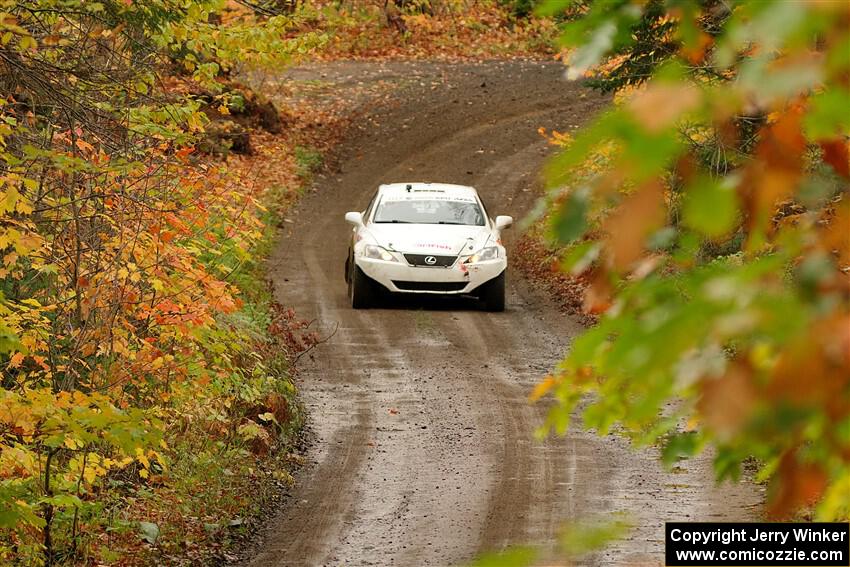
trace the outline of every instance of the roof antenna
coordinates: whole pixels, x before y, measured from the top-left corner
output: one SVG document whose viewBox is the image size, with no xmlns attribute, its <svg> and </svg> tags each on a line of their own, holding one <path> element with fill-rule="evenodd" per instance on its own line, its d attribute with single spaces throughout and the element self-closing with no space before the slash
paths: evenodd
<svg viewBox="0 0 850 567">
<path fill-rule="evenodd" d="M 412 187 L 412 185 L 411 184 L 407 184 L 406 187 L 406 191 L 409 192 L 411 191 Z"/>
</svg>

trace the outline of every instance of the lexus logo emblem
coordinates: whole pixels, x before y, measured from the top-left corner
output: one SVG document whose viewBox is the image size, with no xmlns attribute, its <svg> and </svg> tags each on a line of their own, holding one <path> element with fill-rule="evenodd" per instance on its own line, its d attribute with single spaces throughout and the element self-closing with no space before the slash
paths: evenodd
<svg viewBox="0 0 850 567">
<path fill-rule="evenodd" d="M 427 256 L 424 258 L 424 262 L 429 265 L 433 265 L 437 263 L 437 261 L 436 257 L 432 256 Z"/>
</svg>

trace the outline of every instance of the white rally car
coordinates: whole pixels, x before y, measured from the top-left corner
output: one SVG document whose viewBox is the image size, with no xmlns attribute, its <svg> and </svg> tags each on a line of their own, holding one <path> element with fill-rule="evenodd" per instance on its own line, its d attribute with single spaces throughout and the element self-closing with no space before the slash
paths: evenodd
<svg viewBox="0 0 850 567">
<path fill-rule="evenodd" d="M 347 212 L 344 219 L 354 226 L 346 266 L 346 275 L 351 303 L 354 308 L 365 308 L 375 304 L 382 287 L 394 293 L 443 294 L 471 294 L 479 297 L 488 311 L 503 311 L 505 303 L 505 271 L 508 263 L 499 233 L 514 222 L 511 216 L 498 216 L 493 220 L 489 218 L 476 189 L 467 186 L 432 183 L 395 183 L 380 186 L 364 212 Z"/>
</svg>

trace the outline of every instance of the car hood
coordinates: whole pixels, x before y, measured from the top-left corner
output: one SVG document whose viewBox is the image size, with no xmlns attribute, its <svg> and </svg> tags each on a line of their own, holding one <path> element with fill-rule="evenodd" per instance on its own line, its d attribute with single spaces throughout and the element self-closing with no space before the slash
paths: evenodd
<svg viewBox="0 0 850 567">
<path fill-rule="evenodd" d="M 493 234 L 487 226 L 449 225 L 421 224 L 388 224 L 369 224 L 367 231 L 377 244 L 391 250 L 400 252 L 442 255 L 457 255 L 463 252 L 472 253 L 484 246 Z"/>
</svg>

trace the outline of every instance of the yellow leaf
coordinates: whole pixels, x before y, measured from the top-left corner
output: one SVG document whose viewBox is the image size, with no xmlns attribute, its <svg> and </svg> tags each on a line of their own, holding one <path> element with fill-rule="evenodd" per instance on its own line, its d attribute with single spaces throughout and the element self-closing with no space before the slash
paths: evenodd
<svg viewBox="0 0 850 567">
<path fill-rule="evenodd" d="M 98 471 L 93 467 L 87 467 L 84 472 L 84 477 L 87 482 L 91 484 L 95 481 L 98 475 Z"/>
<path fill-rule="evenodd" d="M 20 198 L 16 204 L 16 209 L 18 213 L 25 214 L 30 214 L 33 212 L 33 208 L 31 204 L 24 198 Z"/>
<path fill-rule="evenodd" d="M 152 454 L 156 457 L 157 461 L 163 470 L 166 471 L 168 470 L 166 459 L 159 453 L 155 451 L 151 451 Z"/>
<path fill-rule="evenodd" d="M 8 228 L 5 232 L 0 232 L 0 250 L 4 249 L 11 245 L 15 245 L 21 237 L 21 233 L 16 229 L 12 228 Z"/>
<path fill-rule="evenodd" d="M 20 197 L 20 194 L 15 186 L 10 186 L 3 195 L 2 201 L 4 202 L 0 207 L 0 212 L 10 212 L 15 210 L 18 201 Z"/>
<path fill-rule="evenodd" d="M 150 463 L 142 448 L 138 447 L 136 449 L 136 458 L 146 469 L 150 467 Z"/>
<path fill-rule="evenodd" d="M 538 400 L 548 393 L 551 388 L 557 383 L 556 379 L 552 375 L 548 375 L 539 383 L 535 386 L 532 392 L 529 396 L 529 401 L 533 402 Z"/>
</svg>

